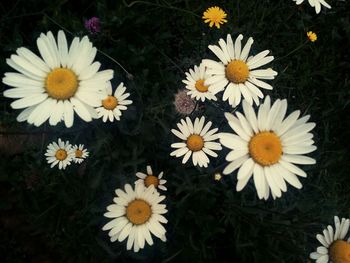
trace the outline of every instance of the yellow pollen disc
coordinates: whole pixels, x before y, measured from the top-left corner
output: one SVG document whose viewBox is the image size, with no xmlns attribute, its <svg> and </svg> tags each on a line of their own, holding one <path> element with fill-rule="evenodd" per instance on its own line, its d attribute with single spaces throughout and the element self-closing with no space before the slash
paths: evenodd
<svg viewBox="0 0 350 263">
<path fill-rule="evenodd" d="M 204 84 L 204 80 L 202 79 L 198 80 L 197 80 L 195 84 L 195 88 L 198 89 L 196 90 L 203 93 L 208 91 L 208 86 L 205 86 Z"/>
<path fill-rule="evenodd" d="M 255 162 L 263 166 L 267 166 L 272 165 L 278 162 L 282 154 L 282 146 L 281 142 L 279 138 L 275 133 L 271 132 L 262 132 L 253 136 L 250 141 L 248 146 L 250 155 Z"/>
<path fill-rule="evenodd" d="M 156 176 L 150 175 L 149 175 L 144 179 L 144 183 L 146 187 L 151 186 L 149 185 L 154 185 L 156 188 L 159 184 L 159 180 Z"/>
<path fill-rule="evenodd" d="M 78 148 L 75 152 L 75 157 L 77 158 L 81 158 L 83 155 L 83 151 L 79 149 Z"/>
<path fill-rule="evenodd" d="M 200 135 L 195 134 L 191 134 L 187 139 L 187 146 L 189 149 L 190 150 L 194 152 L 199 151 L 203 148 L 204 144 L 204 140 L 203 139 Z"/>
<path fill-rule="evenodd" d="M 113 96 L 109 95 L 111 96 L 109 96 L 105 99 L 102 102 L 103 107 L 108 110 L 112 110 L 116 108 L 118 104 L 118 100 Z"/>
<path fill-rule="evenodd" d="M 243 83 L 248 79 L 249 75 L 249 69 L 246 63 L 241 60 L 232 60 L 226 67 L 225 71 L 226 77 L 226 78 L 232 82 L 237 84 L 239 83 Z"/>
<path fill-rule="evenodd" d="M 65 100 L 70 98 L 73 97 L 76 92 L 78 88 L 78 81 L 77 77 L 74 72 L 69 69 L 63 68 L 58 68 L 56 69 L 55 69 L 49 73 L 46 79 L 45 86 L 46 91 L 50 97 L 51 97 L 58 100 Z"/>
<path fill-rule="evenodd" d="M 67 154 L 66 150 L 62 149 L 58 149 L 60 150 L 57 150 L 55 155 L 56 159 L 62 161 L 66 159 L 67 158 Z"/>
<path fill-rule="evenodd" d="M 350 263 L 350 243 L 347 242 L 343 240 L 335 240 L 331 245 L 329 249 L 330 258 L 333 263 Z"/>
<path fill-rule="evenodd" d="M 129 221 L 136 225 L 145 224 L 151 216 L 152 212 L 151 207 L 146 201 L 140 199 L 136 199 L 131 202 L 130 202 L 126 208 L 126 217 L 127 217 Z"/>
</svg>

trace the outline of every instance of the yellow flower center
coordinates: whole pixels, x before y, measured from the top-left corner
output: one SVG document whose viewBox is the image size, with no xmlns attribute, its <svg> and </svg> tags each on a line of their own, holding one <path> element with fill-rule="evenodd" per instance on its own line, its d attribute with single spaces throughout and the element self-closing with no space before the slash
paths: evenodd
<svg viewBox="0 0 350 263">
<path fill-rule="evenodd" d="M 225 71 L 227 79 L 234 83 L 243 83 L 248 79 L 249 75 L 249 69 L 247 65 L 244 61 L 240 60 L 232 60 L 226 67 Z"/>
<path fill-rule="evenodd" d="M 78 148 L 75 152 L 75 157 L 78 158 L 82 158 L 83 154 L 83 151 L 79 149 Z"/>
<path fill-rule="evenodd" d="M 108 110 L 112 110 L 116 108 L 118 104 L 118 100 L 113 96 L 109 95 L 111 96 L 109 96 L 105 99 L 102 102 L 103 107 Z"/>
<path fill-rule="evenodd" d="M 191 134 L 187 139 L 187 146 L 189 149 L 190 150 L 194 152 L 199 151 L 203 148 L 204 144 L 204 140 L 203 139 L 200 135 L 195 134 Z"/>
<path fill-rule="evenodd" d="M 58 100 L 65 100 L 70 98 L 73 97 L 76 92 L 78 88 L 78 81 L 77 77 L 73 71 L 69 69 L 63 68 L 58 68 L 53 70 L 47 75 L 45 86 L 46 91 L 50 97 L 51 97 Z"/>
<path fill-rule="evenodd" d="M 275 133 L 271 132 L 262 132 L 253 136 L 250 140 L 248 145 L 249 149 L 250 156 L 254 159 L 254 161 L 263 166 L 267 166 L 272 165 L 278 162 L 282 154 L 282 146 L 281 142 L 279 138 Z"/>
<path fill-rule="evenodd" d="M 146 201 L 140 199 L 136 199 L 131 202 L 128 205 L 126 209 L 126 217 L 127 217 L 129 221 L 136 225 L 140 225 L 143 224 L 148 221 L 148 220 L 151 216 L 152 212 L 151 207 Z"/>
<path fill-rule="evenodd" d="M 144 183 L 146 187 L 149 187 L 150 185 L 154 185 L 156 188 L 159 184 L 159 180 L 156 176 L 150 175 L 149 175 L 144 179 Z"/>
<path fill-rule="evenodd" d="M 334 263 L 350 263 L 350 244 L 347 242 L 343 240 L 336 240 L 336 241 L 332 243 L 329 249 L 329 253 L 331 261 Z"/>
<path fill-rule="evenodd" d="M 204 84 L 204 80 L 202 79 L 198 80 L 197 80 L 195 84 L 195 89 L 196 87 L 197 91 L 204 93 L 202 92 L 207 92 L 208 90 L 208 86 L 205 86 Z"/>
<path fill-rule="evenodd" d="M 308 34 L 307 35 L 309 39 L 311 42 L 315 42 L 317 40 L 317 36 L 316 33 L 315 33 L 311 31 L 310 31 L 306 33 Z"/>
<path fill-rule="evenodd" d="M 60 150 L 57 150 L 55 155 L 56 159 L 62 161 L 66 159 L 67 158 L 67 154 L 66 150 L 62 149 L 58 149 Z"/>
</svg>

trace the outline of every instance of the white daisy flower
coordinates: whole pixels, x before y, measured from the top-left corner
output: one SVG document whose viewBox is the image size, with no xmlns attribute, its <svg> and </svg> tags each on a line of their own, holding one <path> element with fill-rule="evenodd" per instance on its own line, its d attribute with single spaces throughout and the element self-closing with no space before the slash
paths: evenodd
<svg viewBox="0 0 350 263">
<path fill-rule="evenodd" d="M 207 67 L 207 74 L 212 76 L 205 80 L 204 84 L 209 87 L 209 91 L 215 94 L 224 90 L 222 101 L 228 100 L 229 104 L 234 107 L 240 104 L 242 95 L 251 106 L 255 101 L 255 105 L 259 105 L 259 98 L 265 97 L 259 88 L 271 90 L 274 88 L 273 87 L 261 80 L 274 79 L 277 74 L 278 73 L 270 68 L 266 69 L 257 69 L 260 67 L 270 62 L 275 58 L 272 56 L 267 56 L 270 51 L 268 50 L 263 51 L 254 56 L 248 57 L 250 49 L 253 43 L 253 38 L 250 37 L 243 48 L 241 48 L 241 40 L 243 39 L 243 35 L 239 35 L 233 45 L 233 42 L 230 34 L 228 34 L 226 43 L 223 39 L 218 40 L 219 46 L 215 45 L 208 45 L 209 49 L 220 59 L 220 62 L 208 59 L 204 59 L 202 63 Z"/>
<path fill-rule="evenodd" d="M 159 203 L 165 199 L 165 196 L 160 194 L 155 190 L 153 185 L 147 188 L 142 184 L 135 184 L 135 190 L 128 184 L 124 185 L 125 191 L 118 189 L 115 192 L 117 197 L 113 199 L 114 204 L 108 206 L 107 208 L 108 212 L 104 214 L 106 218 L 114 218 L 101 229 L 106 230 L 110 230 L 108 234 L 109 234 L 111 242 L 118 240 L 120 243 L 128 237 L 127 244 L 127 250 L 130 250 L 133 246 L 134 252 L 138 252 L 139 250 L 144 248 L 146 241 L 149 245 L 153 245 L 153 241 L 151 233 L 163 241 L 166 240 L 165 236 L 166 230 L 162 224 L 165 224 L 169 221 L 162 215 L 167 213 L 166 205 Z"/>
<path fill-rule="evenodd" d="M 208 89 L 208 86 L 204 85 L 205 80 L 209 78 L 211 76 L 206 73 L 206 69 L 204 65 L 200 63 L 200 66 L 194 66 L 194 70 L 190 69 L 189 72 L 186 72 L 186 79 L 182 81 L 182 82 L 186 84 L 186 89 L 190 90 L 186 93 L 197 100 L 202 100 L 200 101 L 204 102 L 206 98 L 208 100 L 212 100 L 216 101 L 217 99 L 215 95 L 211 93 Z"/>
<path fill-rule="evenodd" d="M 321 10 L 321 6 L 323 6 L 327 8 L 331 9 L 331 6 L 324 0 L 308 0 L 309 3 L 311 7 L 314 7 L 317 14 L 319 14 Z M 298 5 L 299 5 L 305 1 L 306 0 L 292 0 Z"/>
<path fill-rule="evenodd" d="M 156 188 L 158 188 L 164 191 L 168 190 L 167 189 L 164 185 L 166 182 L 166 180 L 162 179 L 163 175 L 163 171 L 158 174 L 160 175 L 156 176 L 155 176 L 152 170 L 151 166 L 147 166 L 147 174 L 145 174 L 141 172 L 137 172 L 136 175 L 140 179 L 136 181 L 136 183 L 140 183 L 144 185 L 146 186 L 144 187 L 150 187 L 148 186 L 152 185 Z"/>
<path fill-rule="evenodd" d="M 63 31 L 58 32 L 57 42 L 50 30 L 46 35 L 42 33 L 37 40 L 37 44 L 41 58 L 25 47 L 18 48 L 15 54 L 6 60 L 7 64 L 20 73 L 5 73 L 5 77 L 2 79 L 3 83 L 15 88 L 4 91 L 4 96 L 10 98 L 18 99 L 10 104 L 13 109 L 25 109 L 17 116 L 17 121 L 26 121 L 31 124 L 39 126 L 49 119 L 50 125 L 55 125 L 64 119 L 66 127 L 72 127 L 74 119 L 74 111 L 82 119 L 87 122 L 98 116 L 94 108 L 101 105 L 101 100 L 107 96 L 104 92 L 108 82 L 113 76 L 113 70 L 108 70 L 98 71 L 101 65 L 98 61 L 93 63 L 97 51 L 86 35 L 80 41 L 78 37 L 74 38 L 69 48 L 67 42 L 66 37 Z"/>
<path fill-rule="evenodd" d="M 67 140 L 66 142 L 62 141 L 59 137 L 58 142 L 58 143 L 54 142 L 50 143 L 47 148 L 47 150 L 45 154 L 48 163 L 51 164 L 51 168 L 58 164 L 59 170 L 64 169 L 69 165 L 70 165 L 75 155 L 74 154 L 74 149 L 73 151 L 72 146 Z"/>
<path fill-rule="evenodd" d="M 181 119 L 181 123 L 177 123 L 179 130 L 171 129 L 172 133 L 182 140 L 184 141 L 180 142 L 171 144 L 171 147 L 177 149 L 170 153 L 171 156 L 179 157 L 184 156 L 182 162 L 184 164 L 188 161 L 192 154 L 192 159 L 194 166 L 198 165 L 200 167 L 208 167 L 209 161 L 208 155 L 216 158 L 218 155 L 213 151 L 221 150 L 222 148 L 220 142 L 213 142 L 218 139 L 218 133 L 217 135 L 218 128 L 216 128 L 209 130 L 212 124 L 211 120 L 204 126 L 205 121 L 205 117 L 202 116 L 200 119 L 196 118 L 193 124 L 189 117 L 186 117 L 186 121 L 183 119 Z"/>
<path fill-rule="evenodd" d="M 132 104 L 132 100 L 125 100 L 131 95 L 128 93 L 123 93 L 126 91 L 126 87 L 121 82 L 115 91 L 113 97 L 112 92 L 112 87 L 110 82 L 107 87 L 107 92 L 108 96 L 102 102 L 102 107 L 96 108 L 99 118 L 103 117 L 103 122 L 105 122 L 109 119 L 110 123 L 114 121 L 114 118 L 119 121 L 122 114 L 121 110 L 125 110 L 127 109 L 126 105 L 128 105 Z"/>
<path fill-rule="evenodd" d="M 316 236 L 317 240 L 323 245 L 317 248 L 317 251 L 310 254 L 310 258 L 316 260 L 317 263 L 325 263 L 329 262 L 338 263 L 346 263 L 350 262 L 350 235 L 346 242 L 346 236 L 349 231 L 350 220 L 344 218 L 340 221 L 339 217 L 335 215 L 334 219 L 335 225 L 335 229 L 330 225 L 325 229 L 323 230 L 323 234 L 317 234 Z"/>
<path fill-rule="evenodd" d="M 74 156 L 73 160 L 76 164 L 77 163 L 81 164 L 84 160 L 85 159 L 89 156 L 89 153 L 86 148 L 85 149 L 83 144 L 78 145 L 74 145 L 73 148 L 74 152 Z"/>
<path fill-rule="evenodd" d="M 277 197 L 281 197 L 282 193 L 288 191 L 286 182 L 299 189 L 303 187 L 297 176 L 306 177 L 307 175 L 304 171 L 294 164 L 304 165 L 315 164 L 315 160 L 303 155 L 315 151 L 317 147 L 314 146 L 313 135 L 309 132 L 315 127 L 315 123 L 307 123 L 310 117 L 309 115 L 303 117 L 299 119 L 300 111 L 295 111 L 286 117 L 287 105 L 287 100 L 277 100 L 271 107 L 270 98 L 268 95 L 256 114 L 252 106 L 247 102 L 243 100 L 243 107 L 244 115 L 239 112 L 235 112 L 236 116 L 230 113 L 224 113 L 230 127 L 234 130 L 235 134 L 227 133 L 221 133 L 219 136 L 221 144 L 233 150 L 226 155 L 226 160 L 231 163 L 223 170 L 223 174 L 229 174 L 239 168 L 237 177 L 238 181 L 237 186 L 237 191 L 241 191 L 246 185 L 253 175 L 256 190 L 259 198 L 267 200 L 269 196 L 270 189 L 274 199 Z"/>
</svg>

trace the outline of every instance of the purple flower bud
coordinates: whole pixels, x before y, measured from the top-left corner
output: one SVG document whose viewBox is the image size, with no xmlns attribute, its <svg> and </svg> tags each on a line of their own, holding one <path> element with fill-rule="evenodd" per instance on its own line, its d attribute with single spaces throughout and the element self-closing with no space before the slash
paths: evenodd
<svg viewBox="0 0 350 263">
<path fill-rule="evenodd" d="M 91 34 L 95 34 L 99 33 L 101 29 L 100 26 L 100 22 L 99 18 L 95 17 L 93 17 L 87 20 L 85 20 L 85 27 Z"/>
</svg>

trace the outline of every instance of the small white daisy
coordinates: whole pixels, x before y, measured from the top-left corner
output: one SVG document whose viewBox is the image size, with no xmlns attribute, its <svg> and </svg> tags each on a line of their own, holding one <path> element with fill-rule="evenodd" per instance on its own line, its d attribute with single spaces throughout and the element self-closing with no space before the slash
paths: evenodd
<svg viewBox="0 0 350 263">
<path fill-rule="evenodd" d="M 89 123 L 93 118 L 97 118 L 97 114 L 94 108 L 101 105 L 101 100 L 107 96 L 104 92 L 109 80 L 113 78 L 113 70 L 107 70 L 99 71 L 101 64 L 98 62 L 93 62 L 96 55 L 97 50 L 85 35 L 80 41 L 78 37 L 73 38 L 72 44 L 68 47 L 66 37 L 63 31 L 58 32 L 57 42 L 50 30 L 46 35 L 42 33 L 37 40 L 37 44 L 41 57 L 39 57 L 27 48 L 23 47 L 17 49 L 17 54 L 13 54 L 10 58 L 6 60 L 7 64 L 20 73 L 5 73 L 5 77 L 2 80 L 3 83 L 14 88 L 3 91 L 4 97 L 17 99 L 10 104 L 13 109 L 25 109 L 17 116 L 17 121 L 21 122 L 25 121 L 36 126 L 39 126 L 48 120 L 50 125 L 54 126 L 63 120 L 67 128 L 73 126 L 74 116 L 74 111 L 82 119 Z"/>
<path fill-rule="evenodd" d="M 317 248 L 317 251 L 310 254 L 310 258 L 316 260 L 317 263 L 326 263 L 330 262 L 335 263 L 350 263 L 350 235 L 346 242 L 346 236 L 349 231 L 350 220 L 344 218 L 340 221 L 339 217 L 335 215 L 334 219 L 335 225 L 335 229 L 330 225 L 325 229 L 323 230 L 323 234 L 317 234 L 316 236 L 317 240 L 323 245 Z"/>
<path fill-rule="evenodd" d="M 75 155 L 74 156 L 74 151 L 72 148 L 72 146 L 68 141 L 64 142 L 59 138 L 58 143 L 54 142 L 50 143 L 47 148 L 47 150 L 45 154 L 48 163 L 51 164 L 51 168 L 58 164 L 59 169 L 64 169 L 69 165 L 70 165 Z"/>
<path fill-rule="evenodd" d="M 275 58 L 272 56 L 267 56 L 270 51 L 268 50 L 263 51 L 254 56 L 248 57 L 253 42 L 253 38 L 249 38 L 242 50 L 241 45 L 241 40 L 243 39 L 243 35 L 238 36 L 234 44 L 230 34 L 228 34 L 226 43 L 223 39 L 218 40 L 219 46 L 215 45 L 208 45 L 209 49 L 220 59 L 220 62 L 208 59 L 204 59 L 202 63 L 207 67 L 207 74 L 212 76 L 205 80 L 204 85 L 209 86 L 209 91 L 215 94 L 224 90 L 222 101 L 228 100 L 229 104 L 234 107 L 240 104 L 242 95 L 251 106 L 254 100 L 256 105 L 259 105 L 259 98 L 265 97 L 259 88 L 271 90 L 274 88 L 265 82 L 260 80 L 274 79 L 277 74 L 278 73 L 270 68 L 266 69 L 257 69 L 260 67 L 270 62 Z"/>
<path fill-rule="evenodd" d="M 194 70 L 190 69 L 189 72 L 186 72 L 186 79 L 182 81 L 182 82 L 186 84 L 186 89 L 190 90 L 186 93 L 197 100 L 202 100 L 200 101 L 204 102 L 206 98 L 208 100 L 212 100 L 216 101 L 217 99 L 215 95 L 211 93 L 208 89 L 208 86 L 204 85 L 205 80 L 211 76 L 206 73 L 206 69 L 204 65 L 200 63 L 200 66 L 194 66 Z"/>
<path fill-rule="evenodd" d="M 156 188 L 158 188 L 164 191 L 168 190 L 167 189 L 164 185 L 166 182 L 166 180 L 162 179 L 163 175 L 163 171 L 158 174 L 160 175 L 156 176 L 155 176 L 152 170 L 151 166 L 147 166 L 147 174 L 145 174 L 141 172 L 137 172 L 136 175 L 140 179 L 135 182 L 137 183 L 141 183 L 145 185 L 145 187 L 150 187 L 148 186 L 152 185 Z"/>
<path fill-rule="evenodd" d="M 227 133 L 221 133 L 219 136 L 221 144 L 232 150 L 226 155 L 226 160 L 231 163 L 223 170 L 223 174 L 229 174 L 239 168 L 237 176 L 238 181 L 237 186 L 237 191 L 241 191 L 246 185 L 253 175 L 256 190 L 259 198 L 267 200 L 271 189 L 272 198 L 281 197 L 282 193 L 287 191 L 287 185 L 285 181 L 299 189 L 303 187 L 297 176 L 305 177 L 308 175 L 294 164 L 304 165 L 315 164 L 316 160 L 303 155 L 317 150 L 312 139 L 313 135 L 309 132 L 315 127 L 315 123 L 308 123 L 310 116 L 308 115 L 298 119 L 300 115 L 300 111 L 295 111 L 286 117 L 287 105 L 287 100 L 277 100 L 271 107 L 270 98 L 268 95 L 256 114 L 252 106 L 244 100 L 243 105 L 244 115 L 237 111 L 235 112 L 236 116 L 230 113 L 224 113 L 230 127 L 234 130 L 235 134 Z"/>
<path fill-rule="evenodd" d="M 125 100 L 131 95 L 128 93 L 123 93 L 126 91 L 126 87 L 121 82 L 115 91 L 113 97 L 112 92 L 112 86 L 110 82 L 107 88 L 107 94 L 108 94 L 107 98 L 102 101 L 102 107 L 96 108 L 99 118 L 103 117 L 103 122 L 106 122 L 108 118 L 110 122 L 114 122 L 114 118 L 119 121 L 122 114 L 121 110 L 125 110 L 127 109 L 126 105 L 128 105 L 132 104 L 132 100 Z"/>
<path fill-rule="evenodd" d="M 205 117 L 202 116 L 200 119 L 196 118 L 193 124 L 189 117 L 186 117 L 186 121 L 183 119 L 181 119 L 181 123 L 177 123 L 179 130 L 171 129 L 172 133 L 182 140 L 184 141 L 180 142 L 171 144 L 171 148 L 177 148 L 169 155 L 179 157 L 184 156 L 182 162 L 184 164 L 188 161 L 192 154 L 192 159 L 194 166 L 198 165 L 200 167 L 208 167 L 209 161 L 208 155 L 216 158 L 218 155 L 212 150 L 221 150 L 222 148 L 220 142 L 213 142 L 218 139 L 218 133 L 217 135 L 218 128 L 216 128 L 209 130 L 212 124 L 211 120 L 204 126 L 205 121 Z"/>
<path fill-rule="evenodd" d="M 165 224 L 169 221 L 162 215 L 167 213 L 166 205 L 159 203 L 165 199 L 165 196 L 158 193 L 152 185 L 147 188 L 142 184 L 135 184 L 135 190 L 128 184 L 124 185 L 125 191 L 118 189 L 115 192 L 117 197 L 113 199 L 114 204 L 107 206 L 108 213 L 107 211 L 104 215 L 106 218 L 114 218 L 101 229 L 106 230 L 110 230 L 108 234 L 109 234 L 111 242 L 115 242 L 117 239 L 120 243 L 128 237 L 127 244 L 127 250 L 130 250 L 133 246 L 134 252 L 138 252 L 139 250 L 144 248 L 146 241 L 149 245 L 153 245 L 153 241 L 151 233 L 163 241 L 166 241 L 165 235 L 166 230 L 162 224 Z"/>
<path fill-rule="evenodd" d="M 74 152 L 74 156 L 73 160 L 76 164 L 77 163 L 81 164 L 84 160 L 85 159 L 89 156 L 89 153 L 86 148 L 85 149 L 83 144 L 78 145 L 74 145 L 73 148 Z"/>
<path fill-rule="evenodd" d="M 321 10 L 321 6 L 323 6 L 327 8 L 331 9 L 331 6 L 324 0 L 308 0 L 309 3 L 311 7 L 314 7 L 317 14 L 319 14 Z M 292 0 L 298 5 L 299 5 L 305 1 L 306 0 Z"/>
</svg>

